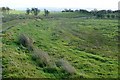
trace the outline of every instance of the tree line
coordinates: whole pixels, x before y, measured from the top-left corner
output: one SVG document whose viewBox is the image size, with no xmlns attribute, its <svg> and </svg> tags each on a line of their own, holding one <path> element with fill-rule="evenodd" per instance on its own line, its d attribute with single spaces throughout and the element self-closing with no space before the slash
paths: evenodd
<svg viewBox="0 0 120 80">
<path fill-rule="evenodd" d="M 27 15 L 31 14 L 36 16 L 40 13 L 40 9 L 36 8 L 30 8 L 32 9 L 28 8 L 26 9 L 26 13 Z M 9 14 L 10 10 L 13 10 L 8 7 L 0 7 L 0 11 L 4 13 L 5 14 Z M 48 16 L 48 15 L 50 12 L 46 9 L 44 9 L 44 16 Z"/>
<path fill-rule="evenodd" d="M 12 10 L 8 7 L 1 7 L 0 10 L 4 13 L 8 13 L 8 15 L 10 10 Z"/>
<path fill-rule="evenodd" d="M 99 10 L 95 9 L 90 11 L 88 11 L 84 9 L 78 9 L 74 10 L 70 9 L 65 9 L 60 12 L 75 12 L 79 13 L 90 14 L 96 17 L 97 18 L 117 18 L 119 16 L 116 14 L 120 13 L 120 10 L 114 10 L 116 11 L 108 10 Z"/>
<path fill-rule="evenodd" d="M 115 18 L 119 18 L 119 15 L 118 15 L 120 12 L 120 10 L 114 10 L 116 11 L 108 10 L 99 10 L 95 9 L 90 11 L 83 9 L 78 9 L 74 10 L 70 9 L 65 9 L 61 11 L 64 12 L 74 12 L 78 13 L 89 14 L 95 16 L 97 18 L 102 18 L 100 19 L 105 18 L 113 18 L 111 19 Z M 32 9 L 28 8 L 26 9 L 26 13 L 27 15 L 31 14 L 36 16 L 40 13 L 40 9 L 36 8 L 30 8 Z M 1 7 L 0 9 L 3 13 L 8 14 L 9 14 L 10 10 L 13 10 L 8 7 Z M 44 16 L 48 16 L 48 15 L 50 12 L 46 9 L 44 9 Z"/>
<path fill-rule="evenodd" d="M 30 8 L 32 9 L 27 8 L 26 10 L 26 14 L 29 15 L 30 13 L 36 16 L 40 13 L 40 10 L 37 8 Z M 44 16 L 48 16 L 48 15 L 50 12 L 48 10 L 44 9 Z"/>
</svg>

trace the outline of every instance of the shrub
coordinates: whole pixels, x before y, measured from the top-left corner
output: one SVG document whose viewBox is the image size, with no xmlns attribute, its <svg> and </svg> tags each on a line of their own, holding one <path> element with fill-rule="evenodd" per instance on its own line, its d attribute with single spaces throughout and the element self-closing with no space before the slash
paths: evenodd
<svg viewBox="0 0 120 80">
<path fill-rule="evenodd" d="M 21 34 L 19 38 L 19 41 L 21 45 L 27 48 L 28 48 L 28 50 L 32 51 L 33 49 L 33 40 L 26 35 L 25 34 Z"/>
<path fill-rule="evenodd" d="M 38 66 L 44 67 L 45 66 L 52 67 L 54 64 L 51 59 L 49 55 L 47 53 L 37 49 L 34 49 L 32 56 L 35 61 L 36 59 L 36 62 L 40 65 Z"/>
<path fill-rule="evenodd" d="M 56 65 L 60 67 L 69 74 L 76 74 L 76 71 L 74 67 L 70 64 L 69 63 L 68 61 L 61 59 L 57 61 L 59 62 L 55 63 L 58 64 Z"/>
<path fill-rule="evenodd" d="M 113 18 L 117 17 L 115 15 L 111 15 L 111 18 L 115 19 Z"/>
</svg>

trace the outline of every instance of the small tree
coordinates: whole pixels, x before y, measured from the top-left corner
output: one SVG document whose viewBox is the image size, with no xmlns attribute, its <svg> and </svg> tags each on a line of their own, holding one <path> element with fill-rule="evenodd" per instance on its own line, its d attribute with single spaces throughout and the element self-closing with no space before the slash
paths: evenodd
<svg viewBox="0 0 120 80">
<path fill-rule="evenodd" d="M 32 8 L 31 11 L 31 13 L 35 15 L 36 17 L 40 11 L 38 8 Z"/>
<path fill-rule="evenodd" d="M 75 10 L 75 12 L 79 12 L 79 10 Z"/>
<path fill-rule="evenodd" d="M 34 8 L 31 8 L 31 13 L 34 14 Z"/>
<path fill-rule="evenodd" d="M 1 10 L 3 13 L 8 13 L 9 15 L 9 12 L 10 8 L 8 7 L 2 7 Z"/>
<path fill-rule="evenodd" d="M 34 15 L 37 15 L 37 8 L 34 8 Z"/>
<path fill-rule="evenodd" d="M 107 10 L 107 13 L 112 13 L 112 10 Z"/>
<path fill-rule="evenodd" d="M 91 11 L 91 15 L 92 13 L 95 17 L 98 11 L 96 8 L 95 9 Z"/>
<path fill-rule="evenodd" d="M 9 12 L 10 8 L 8 7 L 6 7 L 6 10 L 9 15 Z"/>
<path fill-rule="evenodd" d="M 115 17 L 115 15 L 111 15 L 111 18 L 114 19 Z"/>
<path fill-rule="evenodd" d="M 31 14 L 30 13 L 30 9 L 28 7 L 26 11 L 27 15 Z"/>
<path fill-rule="evenodd" d="M 45 16 L 48 16 L 49 12 L 48 10 L 44 9 Z"/>
<path fill-rule="evenodd" d="M 1 7 L 3 8 L 1 9 L 3 13 L 6 13 L 6 8 L 5 7 Z"/>
<path fill-rule="evenodd" d="M 110 18 L 110 15 L 107 15 L 107 18 Z"/>
</svg>

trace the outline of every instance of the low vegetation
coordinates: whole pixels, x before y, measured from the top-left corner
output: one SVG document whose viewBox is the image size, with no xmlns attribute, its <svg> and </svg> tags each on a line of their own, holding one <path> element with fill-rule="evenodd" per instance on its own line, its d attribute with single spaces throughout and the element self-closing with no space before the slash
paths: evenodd
<svg viewBox="0 0 120 80">
<path fill-rule="evenodd" d="M 51 60 L 52 61 L 49 55 L 46 53 L 40 50 L 36 49 L 34 49 L 34 51 L 32 53 L 32 57 L 38 64 L 38 65 L 43 67 L 48 66 L 52 66 L 51 62 L 52 64 Z"/>
<path fill-rule="evenodd" d="M 22 46 L 27 47 L 27 48 L 29 51 L 33 51 L 33 40 L 24 34 L 21 34 L 19 38 L 19 42 Z"/>
<path fill-rule="evenodd" d="M 61 59 L 59 61 L 58 59 L 57 65 L 60 67 L 69 74 L 73 75 L 74 73 L 75 75 L 76 71 L 74 67 L 68 63 L 68 61 Z"/>
<path fill-rule="evenodd" d="M 50 12 L 47 17 L 45 16 L 40 12 L 38 16 L 37 17 L 33 15 L 17 14 L 4 14 L 10 17 L 4 17 L 3 20 L 3 29 L 5 29 L 11 26 L 13 26 L 5 31 L 2 35 L 6 35 L 2 38 L 2 58 L 3 78 L 61 78 L 59 79 L 68 78 L 118 78 L 118 47 L 117 49 L 118 41 L 118 21 L 115 17 L 114 19 L 108 18 L 95 18 L 95 16 L 90 14 L 85 14 L 77 12 Z M 16 15 L 18 15 L 17 17 L 16 19 Z"/>
</svg>

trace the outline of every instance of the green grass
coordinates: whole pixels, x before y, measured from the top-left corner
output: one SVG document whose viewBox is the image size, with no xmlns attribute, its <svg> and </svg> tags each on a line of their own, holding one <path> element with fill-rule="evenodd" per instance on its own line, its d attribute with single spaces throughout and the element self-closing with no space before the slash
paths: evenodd
<svg viewBox="0 0 120 80">
<path fill-rule="evenodd" d="M 25 11 L 17 10 L 11 10 L 10 9 L 9 14 L 25 14 Z"/>
<path fill-rule="evenodd" d="M 85 14 L 77 12 L 51 12 L 49 16 L 50 16 L 54 18 L 54 17 L 67 18 L 73 18 L 86 17 L 91 17 L 92 15 L 88 13 L 89 14 Z"/>
<path fill-rule="evenodd" d="M 91 19 L 73 18 L 69 17 L 70 14 L 71 16 L 71 13 L 68 15 L 68 13 L 63 13 L 63 18 L 61 13 L 59 14 L 58 13 L 55 14 L 50 14 L 56 18 L 46 18 L 42 20 L 40 20 L 28 19 L 24 21 L 25 22 L 21 21 L 16 25 L 7 31 L 5 34 L 9 34 L 9 36 L 3 38 L 3 47 L 2 45 L 3 52 L 2 50 L 3 58 L 3 77 L 20 77 L 49 78 L 55 78 L 74 77 L 95 78 L 102 78 L 100 77 L 107 78 L 117 78 L 118 76 L 118 63 L 117 36 L 118 36 L 117 31 L 118 31 L 117 26 L 117 20 L 99 19 Z M 38 66 L 36 62 L 32 60 L 31 53 L 24 49 L 20 48 L 20 46 L 18 43 L 18 38 L 20 33 L 24 33 L 27 34 L 35 41 L 34 46 L 46 52 L 52 57 L 53 61 L 56 61 L 62 58 L 68 60 L 70 64 L 74 66 L 77 71 L 77 74 L 75 75 L 70 76 L 63 72 L 62 72 L 60 68 L 57 69 L 57 72 L 53 73 L 44 72 L 44 68 Z M 11 22 L 5 23 L 3 26 L 11 23 L 11 26 L 15 22 L 13 20 L 13 23 Z M 72 13 L 72 17 L 74 17 L 75 14 Z M 66 16 L 69 18 L 64 18 L 64 16 Z M 58 14 L 57 16 L 59 15 L 59 18 L 55 15 Z"/>
</svg>

